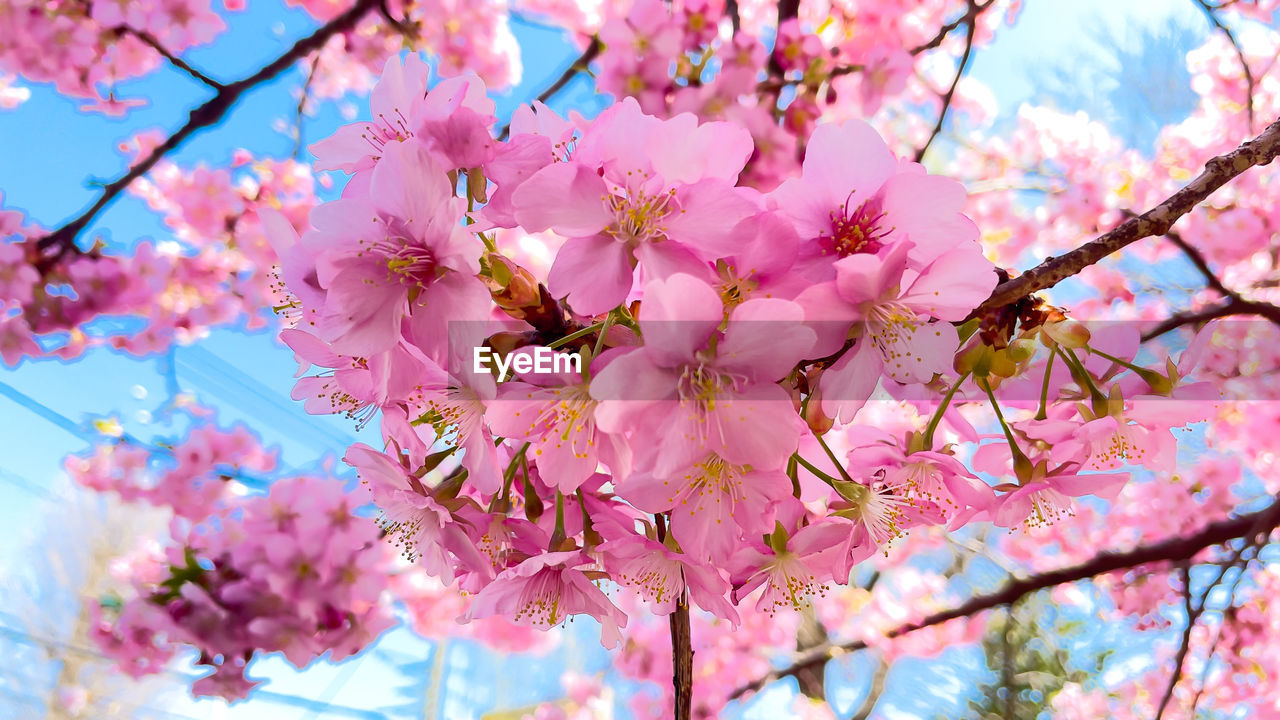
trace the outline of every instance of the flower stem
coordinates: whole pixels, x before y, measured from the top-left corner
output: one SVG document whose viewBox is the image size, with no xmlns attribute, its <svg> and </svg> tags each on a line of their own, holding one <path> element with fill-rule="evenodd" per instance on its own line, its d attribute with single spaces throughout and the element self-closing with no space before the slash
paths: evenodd
<svg viewBox="0 0 1280 720">
<path fill-rule="evenodd" d="M 855 482 L 846 470 L 835 454 L 825 442 L 821 434 L 815 433 L 813 434 L 829 458 L 833 463 L 844 481 L 852 483 Z"/>
<path fill-rule="evenodd" d="M 1044 378 L 1037 413 L 1035 417 L 1036 420 L 1045 420 L 1047 417 L 1047 400 L 1053 365 L 1056 355 L 1050 352 L 1046 365 Z"/>
<path fill-rule="evenodd" d="M 503 475 L 504 484 L 500 496 L 496 496 L 489 509 L 490 513 L 502 508 L 504 512 L 510 508 L 510 491 L 516 470 L 528 450 L 530 443 L 526 441 L 512 457 Z"/>
<path fill-rule="evenodd" d="M 557 348 L 602 329 L 606 323 L 602 321 L 583 328 L 550 343 L 546 346 L 549 350 Z"/>
<path fill-rule="evenodd" d="M 591 357 L 592 360 L 598 357 L 604 345 L 606 334 L 614 322 L 615 314 L 612 310 L 602 322 L 600 330 L 598 334 L 597 341 L 593 349 Z"/>
<path fill-rule="evenodd" d="M 1091 375 L 1071 349 L 1058 346 L 1055 348 L 1072 371 L 1072 375 L 1076 382 L 1089 390 L 1091 398 L 1097 403 L 1106 401 L 1106 397 L 1095 384 Z"/>
<path fill-rule="evenodd" d="M 837 479 L 824 472 L 806 460 L 797 453 L 791 457 L 807 470 L 829 484 L 838 483 Z"/>
<path fill-rule="evenodd" d="M 971 371 L 967 371 L 960 376 L 944 397 L 939 407 L 935 412 L 926 429 L 923 438 L 923 445 L 925 450 L 932 451 L 934 434 L 943 416 L 954 396 L 963 382 L 967 379 Z"/>
<path fill-rule="evenodd" d="M 564 515 L 564 497 L 558 488 L 556 491 L 555 510 L 555 526 L 551 537 L 550 544 L 552 551 L 557 551 L 566 538 Z"/>
<path fill-rule="evenodd" d="M 1024 466 L 1030 470 L 1030 460 L 1020 448 L 1013 432 L 1004 417 L 994 393 L 989 383 L 984 378 L 978 378 L 977 383 L 989 398 L 994 412 L 1003 430 L 1010 447 L 1012 457 L 1013 455 L 1015 471 Z M 1019 481 L 1024 481 L 1022 473 L 1018 473 Z"/>
</svg>

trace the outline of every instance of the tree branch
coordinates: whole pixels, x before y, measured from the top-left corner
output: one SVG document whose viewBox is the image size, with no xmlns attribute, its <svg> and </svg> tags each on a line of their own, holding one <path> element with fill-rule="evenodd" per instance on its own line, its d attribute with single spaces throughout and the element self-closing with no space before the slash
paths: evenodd
<svg viewBox="0 0 1280 720">
<path fill-rule="evenodd" d="M 535 98 L 536 102 L 546 102 L 560 92 L 577 74 L 586 70 L 591 62 L 597 57 L 603 47 L 598 38 L 593 36 L 587 47 L 561 74 L 558 78 Z M 503 140 L 508 139 L 511 125 L 509 121 L 499 132 L 498 139 Z"/>
<path fill-rule="evenodd" d="M 895 638 L 907 633 L 1010 604 L 1029 594 L 1046 588 L 1087 579 L 1110 572 L 1153 563 L 1189 559 L 1206 548 L 1239 538 L 1251 542 L 1264 533 L 1268 533 L 1280 524 L 1280 500 L 1274 499 L 1264 510 L 1214 522 L 1188 537 L 1174 537 L 1127 551 L 1101 553 L 1083 563 L 1010 581 L 1001 589 L 992 593 L 973 597 L 959 606 L 932 614 L 916 622 L 904 624 L 885 633 L 884 638 Z M 801 669 L 825 662 L 834 655 L 868 648 L 866 641 L 859 640 L 840 644 L 829 644 L 798 655 L 790 666 L 770 673 L 735 690 L 730 699 L 758 690 L 778 679 L 793 675 Z"/>
<path fill-rule="evenodd" d="M 975 5 L 971 3 L 966 13 L 959 18 L 941 27 L 936 35 L 928 41 L 911 49 L 909 53 L 914 56 L 941 46 L 947 36 L 963 24 L 973 22 L 977 16 L 988 9 L 994 4 L 994 0 L 987 0 L 987 2 Z"/>
<path fill-rule="evenodd" d="M 1157 709 L 1154 720 L 1161 720 L 1174 692 L 1182 673 L 1182 668 L 1190 648 L 1191 637 L 1196 623 L 1203 610 L 1203 599 L 1200 607 L 1193 607 L 1192 599 L 1190 563 L 1182 563 L 1182 572 L 1184 584 L 1182 593 L 1186 622 L 1181 637 L 1170 678 Z"/>
<path fill-rule="evenodd" d="M 976 34 L 976 18 L 981 9 L 973 0 L 969 0 L 969 9 L 962 21 L 967 22 L 966 37 L 966 43 L 954 79 L 942 99 L 942 105 L 938 115 L 937 121 L 928 139 L 917 151 L 914 158 L 916 162 L 921 162 L 925 154 L 942 129 L 959 83 L 963 76 L 972 53 Z"/>
<path fill-rule="evenodd" d="M 1255 90 L 1255 80 L 1242 48 L 1234 34 L 1221 20 L 1217 15 L 1218 8 L 1203 0 L 1192 0 L 1204 13 L 1212 25 L 1222 32 L 1231 44 L 1240 63 L 1247 84 L 1246 97 L 1246 107 L 1249 133 L 1253 132 L 1255 117 L 1253 98 Z"/>
<path fill-rule="evenodd" d="M 122 25 L 112 29 L 118 36 L 131 35 L 150 47 L 175 67 L 183 71 L 198 81 L 216 90 L 220 90 L 224 87 L 221 83 L 209 77 L 169 51 L 149 32 Z"/>
<path fill-rule="evenodd" d="M 1205 279 L 1207 286 L 1227 298 L 1239 298 L 1238 293 L 1228 288 L 1213 271 L 1203 253 L 1197 248 L 1184 239 L 1179 233 L 1171 230 L 1165 234 L 1166 238 L 1183 252 Z"/>
<path fill-rule="evenodd" d="M 293 45 L 290 49 L 250 76 L 238 81 L 220 86 L 215 96 L 190 112 L 186 123 L 119 178 L 105 185 L 101 195 L 85 212 L 36 242 L 41 251 L 56 247 L 58 256 L 75 248 L 75 238 L 95 217 L 135 180 L 144 175 L 163 157 L 177 148 L 198 131 L 218 123 L 242 95 L 249 90 L 274 78 L 298 60 L 319 49 L 333 36 L 351 29 L 367 13 L 377 5 L 378 0 L 357 0 L 353 6 Z"/>
<path fill-rule="evenodd" d="M 316 76 L 321 59 L 318 52 L 311 60 L 306 78 L 302 86 L 299 100 L 296 109 L 296 133 L 293 156 L 296 160 L 301 158 L 304 142 L 303 128 L 305 111 L 310 89 Z"/>
<path fill-rule="evenodd" d="M 1262 317 L 1280 327 L 1280 307 L 1269 303 L 1247 300 L 1237 296 L 1222 303 L 1201 310 L 1175 314 L 1143 333 L 1141 341 L 1145 342 L 1187 325 L 1200 324 L 1212 320 L 1230 316 L 1251 315 Z"/>
<path fill-rule="evenodd" d="M 989 298 L 970 314 L 970 319 L 991 310 L 1009 305 L 1031 294 L 1051 287 L 1111 254 L 1143 238 L 1166 234 L 1178 219 L 1189 212 L 1215 191 L 1250 168 L 1269 164 L 1280 152 L 1280 120 L 1276 120 L 1258 136 L 1226 154 L 1209 160 L 1201 173 L 1186 186 L 1152 209 L 1129 219 L 1107 233 L 1061 256 L 1051 258 L 1020 275 L 998 285 Z"/>
<path fill-rule="evenodd" d="M 687 599 L 687 595 L 683 595 L 670 615 L 669 620 L 673 654 L 674 720 L 692 720 L 692 666 L 693 652 L 691 642 L 690 612 Z"/>
</svg>

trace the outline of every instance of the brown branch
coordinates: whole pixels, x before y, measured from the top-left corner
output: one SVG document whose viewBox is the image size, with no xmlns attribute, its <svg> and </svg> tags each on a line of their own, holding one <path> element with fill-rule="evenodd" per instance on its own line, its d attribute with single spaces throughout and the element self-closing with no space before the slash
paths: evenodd
<svg viewBox="0 0 1280 720">
<path fill-rule="evenodd" d="M 175 67 L 181 70 L 198 81 L 216 90 L 220 90 L 224 87 L 221 83 L 209 77 L 169 51 L 149 32 L 122 25 L 112 29 L 116 36 L 131 35 L 150 47 Z"/>
<path fill-rule="evenodd" d="M 1218 17 L 1217 12 L 1221 8 L 1213 6 L 1204 0 L 1192 0 L 1204 13 L 1212 25 L 1222 32 L 1231 44 L 1240 63 L 1247 84 L 1246 107 L 1249 133 L 1253 132 L 1255 117 L 1253 98 L 1255 90 L 1255 79 L 1245 56 L 1242 48 L 1234 34 Z"/>
<path fill-rule="evenodd" d="M 353 6 L 293 45 L 290 49 L 250 76 L 229 84 L 221 85 L 213 98 L 191 111 L 185 124 L 120 177 L 104 186 L 102 195 L 87 209 L 78 216 L 38 241 L 38 248 L 43 251 L 56 247 L 58 256 L 74 249 L 76 236 L 132 182 L 146 174 L 160 159 L 177 148 L 198 131 L 218 123 L 242 95 L 251 89 L 276 77 L 298 60 L 319 49 L 333 36 L 351 29 L 367 13 L 376 6 L 378 0 L 357 0 Z"/>
<path fill-rule="evenodd" d="M 1107 573 L 1155 563 L 1189 559 L 1206 548 L 1240 538 L 1250 542 L 1280 525 L 1280 500 L 1274 499 L 1272 503 L 1262 510 L 1213 523 L 1186 537 L 1175 537 L 1122 552 L 1103 552 L 1080 564 L 1013 580 L 996 592 L 973 597 L 959 606 L 932 614 L 918 621 L 901 625 L 885 633 L 884 638 L 895 638 L 907 633 L 1010 604 L 1033 592 L 1055 586 L 1087 579 Z M 770 673 L 735 690 L 730 699 L 758 690 L 775 680 L 793 675 L 801 669 L 826 662 L 833 655 L 868 648 L 866 642 L 860 640 L 839 644 L 829 644 L 798 655 L 790 666 Z"/>
<path fill-rule="evenodd" d="M 1191 637 L 1195 626 L 1203 610 L 1203 599 L 1200 607 L 1193 607 L 1191 587 L 1190 563 L 1182 563 L 1183 586 L 1182 595 L 1186 621 L 1181 637 L 1170 678 L 1156 711 L 1155 720 L 1161 720 L 1181 677 L 1183 665 L 1190 648 Z"/>
<path fill-rule="evenodd" d="M 1268 520 L 1265 516 L 1255 522 L 1244 536 L 1244 542 L 1235 550 L 1227 561 L 1218 563 L 1218 571 L 1201 595 L 1197 604 L 1193 607 L 1191 593 L 1191 574 L 1189 561 L 1182 563 L 1184 583 L 1183 593 L 1184 609 L 1187 617 L 1171 675 L 1157 710 L 1154 720 L 1161 720 L 1182 675 L 1182 669 L 1190 649 L 1192 632 L 1199 618 L 1205 611 L 1210 594 L 1222 583 L 1228 570 L 1239 564 L 1241 571 L 1232 586 L 1230 595 L 1233 599 L 1235 590 L 1247 567 L 1249 560 L 1243 556 L 1250 548 L 1259 547 L 1258 539 L 1263 530 L 1262 525 Z"/>
<path fill-rule="evenodd" d="M 1131 244 L 1144 238 L 1166 234 L 1176 221 L 1229 181 L 1253 167 L 1269 164 L 1280 152 L 1280 120 L 1276 120 L 1258 136 L 1226 154 L 1209 160 L 1200 174 L 1187 185 L 1150 210 L 1127 220 L 1103 235 L 1063 255 L 1051 258 L 1018 276 L 999 284 L 988 299 L 969 316 L 975 317 L 988 311 L 1007 306 L 1033 293 L 1049 288 Z"/>
<path fill-rule="evenodd" d="M 1227 298 L 1238 298 L 1239 294 L 1227 287 L 1213 271 L 1203 253 L 1197 248 L 1186 240 L 1178 233 L 1172 230 L 1164 234 L 1166 238 L 1183 252 L 1205 279 L 1207 286 Z"/>
<path fill-rule="evenodd" d="M 731 24 L 732 32 L 734 36 L 740 31 L 741 25 L 741 15 L 738 0 L 726 0 L 725 12 L 729 16 Z"/>
<path fill-rule="evenodd" d="M 829 635 L 811 606 L 802 611 L 801 623 L 797 631 L 796 651 L 800 652 L 829 643 Z M 825 700 L 825 664 L 800 671 L 796 675 L 800 692 L 806 696 L 818 700 Z"/>
<path fill-rule="evenodd" d="M 318 53 L 312 58 L 306 78 L 302 86 L 300 96 L 296 110 L 296 134 L 293 155 L 294 159 L 300 159 L 304 145 L 303 127 L 306 104 L 309 97 L 309 92 L 317 73 L 322 56 Z"/>
<path fill-rule="evenodd" d="M 1280 327 L 1280 307 L 1269 303 L 1235 297 L 1224 302 L 1201 310 L 1175 314 L 1155 326 L 1142 334 L 1142 341 L 1146 342 L 1179 328 L 1189 325 L 1198 325 L 1212 320 L 1231 316 L 1252 315 L 1262 317 Z"/>
<path fill-rule="evenodd" d="M 562 72 L 560 76 L 545 89 L 535 98 L 536 102 L 546 102 L 557 94 L 579 73 L 587 70 L 589 65 L 599 54 L 604 47 L 597 37 L 593 36 L 585 50 Z M 506 140 L 510 133 L 510 121 L 501 130 L 498 136 L 498 140 Z"/>
<path fill-rule="evenodd" d="M 692 685 L 693 681 L 692 666 L 693 652 L 691 642 L 690 615 L 687 596 L 682 596 L 669 618 L 669 622 L 673 653 L 673 679 L 675 720 L 692 720 Z"/>
<path fill-rule="evenodd" d="M 390 10 L 387 0 L 379 0 L 378 5 L 378 9 L 379 13 L 389 25 L 407 39 L 413 41 L 418 39 L 418 28 L 417 24 L 407 19 L 401 19 L 396 17 Z"/>
<path fill-rule="evenodd" d="M 914 56 L 941 46 L 947 36 L 965 23 L 972 23 L 975 18 L 994 4 L 994 0 L 988 0 L 984 3 L 977 4 L 975 13 L 975 5 L 971 3 L 965 14 L 953 21 L 941 27 L 936 35 L 928 41 L 911 49 L 909 53 Z"/>
<path fill-rule="evenodd" d="M 942 99 L 942 105 L 938 115 L 937 121 L 928 139 L 917 151 L 914 158 L 916 162 L 921 162 L 925 154 L 942 129 L 957 88 L 960 81 L 964 75 L 973 49 L 976 33 L 976 18 L 981 9 L 973 0 L 969 0 L 969 9 L 963 21 L 967 22 L 966 37 L 966 43 L 954 79 Z"/>
</svg>

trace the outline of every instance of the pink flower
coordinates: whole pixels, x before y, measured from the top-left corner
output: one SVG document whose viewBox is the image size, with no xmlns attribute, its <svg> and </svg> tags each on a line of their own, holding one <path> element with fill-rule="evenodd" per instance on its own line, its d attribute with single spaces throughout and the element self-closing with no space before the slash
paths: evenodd
<svg viewBox="0 0 1280 720">
<path fill-rule="evenodd" d="M 652 472 L 638 472 L 618 483 L 617 494 L 643 511 L 656 513 L 671 511 L 671 532 L 685 553 L 695 558 L 719 563 L 728 559 L 739 545 L 743 537 L 751 538 L 767 532 L 773 527 L 775 506 L 792 495 L 791 480 L 779 469 L 756 469 L 740 464 L 731 463 L 713 453 L 693 463 L 684 470 L 661 476 Z"/>
<path fill-rule="evenodd" d="M 899 243 L 882 255 L 854 254 L 835 261 L 836 280 L 811 287 L 795 299 L 805 308 L 806 321 L 817 330 L 819 340 L 813 351 L 818 358 L 838 351 L 849 336 L 855 340 L 854 346 L 821 375 L 822 411 L 829 417 L 849 422 L 874 390 L 882 374 L 899 383 L 923 383 L 951 370 L 959 338 L 950 321 L 961 320 L 972 308 L 988 297 L 998 278 L 975 244 L 948 251 L 922 270 L 908 270 L 909 243 Z"/>
<path fill-rule="evenodd" d="M 444 79 L 428 92 L 426 88 L 430 70 L 416 53 L 406 55 L 402 64 L 398 54 L 388 58 L 381 77 L 370 96 L 371 120 L 342 126 L 329 137 L 308 147 L 317 158 L 316 170 L 341 170 L 352 173 L 372 168 L 393 145 L 416 137 L 429 147 L 445 170 L 478 167 L 490 157 L 494 143 L 488 129 L 493 121 L 494 104 L 486 96 L 483 82 L 474 75 Z"/>
<path fill-rule="evenodd" d="M 592 561 L 580 551 L 547 553 L 526 559 L 518 565 L 502 572 L 475 597 L 466 615 L 467 620 L 497 615 L 509 616 L 513 622 L 547 629 L 559 625 L 572 615 L 589 614 L 601 623 L 603 644 L 605 648 L 615 648 L 621 641 L 620 628 L 626 626 L 627 618 L 589 578 L 581 568 L 592 566 Z"/>
<path fill-rule="evenodd" d="M 696 561 L 688 555 L 672 551 L 661 544 L 636 535 L 631 535 L 604 543 L 596 548 L 611 578 L 619 584 L 636 590 L 648 600 L 655 614 L 666 615 L 674 611 L 686 588 L 693 602 L 703 609 L 723 619 L 738 623 L 738 614 L 726 599 L 730 585 L 714 567 Z"/>
<path fill-rule="evenodd" d="M 402 321 L 408 318 L 419 347 L 434 360 L 443 356 L 448 321 L 485 318 L 489 305 L 489 292 L 475 276 L 479 269 L 479 242 L 461 227 L 462 200 L 455 198 L 445 173 L 425 144 L 412 139 L 389 146 L 372 174 L 368 197 L 345 198 L 317 207 L 311 216 L 314 229 L 302 241 L 315 257 L 316 278 L 326 291 L 325 308 L 317 322 L 317 331 L 337 353 L 365 357 L 394 346 L 400 336 Z"/>
<path fill-rule="evenodd" d="M 961 243 L 972 244 L 978 239 L 978 228 L 962 212 L 967 197 L 962 185 L 953 179 L 927 174 L 920 164 L 897 160 L 876 131 L 862 120 L 849 120 L 839 125 L 820 125 L 812 133 L 805 154 L 802 177 L 788 180 L 770 194 L 771 202 L 793 222 L 802 240 L 806 240 L 800 255 L 819 279 L 830 278 L 829 259 L 864 253 L 875 253 L 890 244 L 908 239 L 912 244 L 908 257 L 914 266 L 924 265 Z"/>
<path fill-rule="evenodd" d="M 1093 495 L 1109 500 L 1115 499 L 1129 478 L 1126 473 L 1112 474 L 1104 473 L 1084 475 L 1068 473 L 1050 476 L 1030 482 L 1000 497 L 993 511 L 993 522 L 998 526 L 1011 528 L 1022 522 L 1029 526 L 1045 526 L 1073 513 L 1071 497 Z"/>
<path fill-rule="evenodd" d="M 559 252 L 549 274 L 549 288 L 556 297 L 567 297 L 575 312 L 598 315 L 624 302 L 632 286 L 633 270 L 638 262 L 653 279 L 684 271 L 698 274 L 702 263 L 733 249 L 732 225 L 753 211 L 753 205 L 733 184 L 752 150 L 750 135 L 731 123 L 698 123 L 694 116 L 686 113 L 665 121 L 643 114 L 635 101 L 627 99 L 602 113 L 585 132 L 569 160 L 544 167 L 518 187 L 512 198 L 516 219 L 526 231 L 537 232 L 550 229 L 570 239 Z"/>
<path fill-rule="evenodd" d="M 779 610 L 791 609 L 798 611 L 810 606 L 814 595 L 825 596 L 833 575 L 831 561 L 835 559 L 831 551 L 833 547 L 841 547 L 841 539 L 848 536 L 848 524 L 837 520 L 806 526 L 793 534 L 777 547 L 769 548 L 757 541 L 743 550 L 735 561 L 733 597 L 736 603 L 757 588 L 763 588 L 756 605 L 757 610 L 772 616 Z"/>
<path fill-rule="evenodd" d="M 866 471 L 883 470 L 885 485 L 899 489 L 905 499 L 919 508 L 935 510 L 950 521 L 953 530 L 975 515 L 990 508 L 996 498 L 990 486 L 976 477 L 955 456 L 933 451 L 921 451 L 906 455 L 899 446 L 886 443 L 853 449 L 849 454 L 849 465 Z"/>
<path fill-rule="evenodd" d="M 572 493 L 595 473 L 602 460 L 620 476 L 625 476 L 630 463 L 630 452 L 623 439 L 597 430 L 595 417 L 598 401 L 591 397 L 589 384 L 582 376 L 570 375 L 529 375 L 529 382 L 516 381 L 503 383 L 500 387 L 497 400 L 490 405 L 488 419 L 492 430 L 500 436 L 531 441 L 530 457 L 536 460 L 543 477 L 565 494 Z M 593 365 L 602 364 L 599 359 Z"/>
<path fill-rule="evenodd" d="M 646 440 L 645 445 L 631 444 L 638 466 L 663 479 L 713 454 L 730 465 L 750 465 L 758 470 L 781 468 L 795 448 L 803 428 L 788 393 L 774 382 L 787 375 L 813 344 L 813 332 L 799 323 L 803 313 L 794 302 L 772 299 L 752 299 L 732 309 L 723 334 L 718 329 L 724 318 L 724 307 L 717 293 L 696 277 L 679 274 L 647 284 L 639 318 L 645 346 L 617 357 L 597 373 L 591 385 L 591 396 L 599 401 L 596 417 L 599 427 L 609 433 L 628 433 Z"/>
<path fill-rule="evenodd" d="M 408 474 L 402 466 L 383 453 L 358 442 L 349 448 L 343 460 L 356 468 L 363 482 L 369 487 L 375 503 L 382 512 L 381 525 L 402 549 L 407 560 L 420 562 L 426 572 L 449 584 L 454 578 L 455 557 L 471 568 L 484 569 L 490 567 L 466 533 L 463 525 L 447 509 L 437 502 L 419 480 Z"/>
</svg>

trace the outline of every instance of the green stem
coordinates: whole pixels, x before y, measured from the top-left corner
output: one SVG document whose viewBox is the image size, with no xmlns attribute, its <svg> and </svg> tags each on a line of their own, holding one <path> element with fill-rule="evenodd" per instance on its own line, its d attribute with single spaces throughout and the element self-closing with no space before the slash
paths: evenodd
<svg viewBox="0 0 1280 720">
<path fill-rule="evenodd" d="M 1036 420 L 1045 420 L 1047 417 L 1047 400 L 1051 377 L 1053 365 L 1056 355 L 1051 352 L 1047 361 L 1037 413 L 1035 417 Z"/>
<path fill-rule="evenodd" d="M 924 435 L 923 444 L 925 450 L 932 451 L 934 434 L 943 416 L 954 396 L 963 382 L 969 377 L 971 371 L 966 371 L 949 390 L 944 397 L 939 407 L 935 412 L 926 428 Z"/>
<path fill-rule="evenodd" d="M 557 489 L 556 493 L 555 510 L 555 525 L 551 539 L 551 550 L 556 550 L 566 537 L 564 522 L 564 495 Z"/>
<path fill-rule="evenodd" d="M 1092 376 L 1069 348 L 1064 349 L 1059 345 L 1054 348 L 1071 369 L 1071 373 L 1076 382 L 1089 390 L 1091 399 L 1097 402 L 1105 402 L 1106 398 L 1093 381 Z"/>
<path fill-rule="evenodd" d="M 610 311 L 603 322 L 598 335 L 597 341 L 593 349 L 591 357 L 593 360 L 598 357 L 604 345 L 606 335 L 613 323 L 615 315 L 615 311 Z"/>
<path fill-rule="evenodd" d="M 1114 363 L 1137 373 L 1141 373 L 1149 370 L 1136 365 L 1130 362 L 1111 355 L 1095 348 L 1089 348 L 1091 353 L 1102 357 Z"/>
<path fill-rule="evenodd" d="M 855 482 L 845 469 L 834 453 L 825 442 L 821 434 L 814 433 L 814 436 L 831 461 L 832 461 L 844 481 L 852 483 Z"/>
<path fill-rule="evenodd" d="M 792 458 L 811 473 L 830 484 L 838 483 L 837 479 L 824 472 L 806 460 L 797 453 L 794 453 Z"/>
<path fill-rule="evenodd" d="M 493 512 L 499 507 L 506 509 L 510 507 L 509 502 L 510 492 L 515 474 L 516 469 L 530 446 L 530 442 L 525 442 L 516 452 L 513 456 L 503 474 L 503 488 L 500 496 L 496 496 L 490 505 L 489 511 Z"/>
<path fill-rule="evenodd" d="M 798 461 L 797 454 L 793 454 L 789 459 L 787 464 L 786 473 L 790 479 L 792 484 L 794 497 L 799 498 L 801 494 L 801 490 L 798 477 Z"/>
<path fill-rule="evenodd" d="M 1029 465 L 1030 461 L 1020 448 L 1012 430 L 1006 421 L 992 389 L 990 385 L 985 379 L 979 378 L 976 382 L 989 398 L 994 412 L 1003 430 L 1015 460 L 1015 468 L 1020 458 L 1025 464 Z"/>
<path fill-rule="evenodd" d="M 548 344 L 547 349 L 555 349 L 573 341 L 588 335 L 601 329 L 606 324 L 603 322 L 598 322 L 569 334 Z"/>
</svg>

